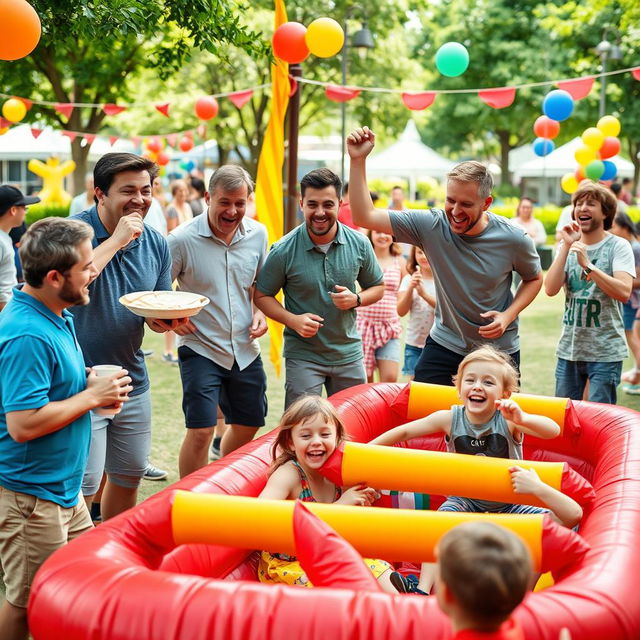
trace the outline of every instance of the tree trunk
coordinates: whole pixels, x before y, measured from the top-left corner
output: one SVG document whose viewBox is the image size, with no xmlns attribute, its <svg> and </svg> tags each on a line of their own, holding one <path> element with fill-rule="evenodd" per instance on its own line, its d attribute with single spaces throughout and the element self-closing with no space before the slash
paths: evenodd
<svg viewBox="0 0 640 640">
<path fill-rule="evenodd" d="M 81 137 L 76 137 L 71 144 L 72 158 L 76 165 L 73 175 L 73 195 L 75 196 L 85 192 L 85 176 L 88 170 L 88 156 L 90 148 L 90 144 L 81 145 L 82 139 Z"/>
<path fill-rule="evenodd" d="M 640 141 L 634 141 L 628 138 L 628 150 L 631 161 L 634 166 L 634 170 L 633 183 L 637 191 L 638 188 L 638 181 L 640 177 L 640 158 L 637 156 L 640 152 Z"/>
<path fill-rule="evenodd" d="M 511 150 L 511 146 L 509 142 L 510 138 L 510 131 L 506 130 L 500 130 L 496 131 L 500 144 L 501 170 L 501 185 L 507 185 L 511 184 L 509 165 L 509 151 Z"/>
</svg>

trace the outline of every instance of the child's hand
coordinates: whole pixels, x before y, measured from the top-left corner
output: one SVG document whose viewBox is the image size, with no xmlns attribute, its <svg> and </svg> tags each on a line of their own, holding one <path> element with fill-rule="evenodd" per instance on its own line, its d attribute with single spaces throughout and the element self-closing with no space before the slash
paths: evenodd
<svg viewBox="0 0 640 640">
<path fill-rule="evenodd" d="M 524 415 L 518 404 L 513 399 L 502 399 L 495 401 L 496 408 L 500 411 L 505 420 L 509 421 L 517 425 L 522 424 L 524 420 Z"/>
<path fill-rule="evenodd" d="M 381 496 L 374 488 L 365 486 L 364 484 L 359 484 L 347 489 L 335 503 L 358 506 L 370 506 Z"/>
<path fill-rule="evenodd" d="M 512 485 L 515 493 L 520 494 L 527 493 L 535 495 L 543 484 L 535 470 L 533 468 L 527 469 L 518 466 L 514 466 L 509 469 L 511 475 Z"/>
</svg>

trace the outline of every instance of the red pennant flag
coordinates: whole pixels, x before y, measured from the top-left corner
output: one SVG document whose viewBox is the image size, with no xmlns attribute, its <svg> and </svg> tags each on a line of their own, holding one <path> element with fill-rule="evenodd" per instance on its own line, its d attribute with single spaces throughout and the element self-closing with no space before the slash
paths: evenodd
<svg viewBox="0 0 640 640">
<path fill-rule="evenodd" d="M 230 101 L 240 110 L 251 98 L 253 94 L 253 90 L 244 90 L 246 91 L 235 92 L 227 96 Z"/>
<path fill-rule="evenodd" d="M 77 136 L 76 132 L 70 131 L 62 131 L 62 135 L 66 137 L 72 142 L 74 141 Z"/>
<path fill-rule="evenodd" d="M 14 123 L 10 121 L 3 117 L 0 117 L 0 129 L 3 129 L 11 127 Z"/>
<path fill-rule="evenodd" d="M 35 128 L 31 128 L 31 132 L 34 139 L 36 139 L 42 134 L 42 130 Z"/>
<path fill-rule="evenodd" d="M 117 136 L 110 136 L 109 139 L 111 146 L 112 146 L 118 141 L 119 137 Z"/>
<path fill-rule="evenodd" d="M 121 112 L 126 111 L 127 107 L 126 107 L 111 103 L 103 104 L 103 111 L 108 115 L 117 115 Z"/>
<path fill-rule="evenodd" d="M 16 96 L 15 98 L 23 102 L 27 110 L 30 110 L 33 104 L 33 103 L 30 99 L 19 97 Z"/>
<path fill-rule="evenodd" d="M 590 92 L 593 86 L 595 78 L 593 77 L 588 77 L 584 78 L 581 78 L 574 80 L 565 81 L 556 83 L 559 89 L 567 91 L 574 100 L 580 100 L 586 97 Z"/>
<path fill-rule="evenodd" d="M 513 102 L 516 95 L 516 88 L 506 88 L 482 90 L 478 92 L 479 98 L 487 105 L 495 109 L 501 109 L 510 106 Z"/>
<path fill-rule="evenodd" d="M 139 146 L 141 141 L 141 137 L 137 136 L 133 136 L 131 139 L 132 143 L 133 141 L 134 146 L 138 147 Z"/>
<path fill-rule="evenodd" d="M 640 67 L 635 67 L 637 68 L 632 69 L 632 74 L 634 78 L 635 79 L 639 81 L 640 81 Z"/>
<path fill-rule="evenodd" d="M 158 104 L 154 105 L 155 109 L 165 116 L 169 118 L 169 111 L 170 103 L 166 103 L 162 104 Z"/>
<path fill-rule="evenodd" d="M 183 131 L 183 135 L 193 139 L 194 135 L 194 133 L 192 130 L 188 130 L 184 132 Z M 197 129 L 198 133 L 200 133 L 200 131 L 205 132 L 206 132 L 206 125 L 202 124 Z"/>
<path fill-rule="evenodd" d="M 96 137 L 96 135 L 94 134 L 84 134 L 84 136 L 83 136 L 87 144 L 90 145 L 93 143 Z"/>
<path fill-rule="evenodd" d="M 173 133 L 172 134 L 168 134 L 166 137 L 168 143 L 170 147 L 175 147 L 177 140 L 177 134 Z"/>
<path fill-rule="evenodd" d="M 198 126 L 197 130 L 197 134 L 202 138 L 206 138 L 206 133 L 207 129 L 206 124 L 202 124 Z M 191 133 L 191 138 L 194 132 L 188 132 L 184 135 L 189 135 L 187 134 Z"/>
<path fill-rule="evenodd" d="M 340 103 L 349 101 L 359 96 L 360 90 L 350 88 L 336 85 L 328 85 L 325 89 L 326 96 L 331 100 Z"/>
<path fill-rule="evenodd" d="M 63 115 L 68 119 L 69 119 L 74 108 L 74 105 L 70 103 L 57 103 L 53 106 L 57 112 Z"/>
<path fill-rule="evenodd" d="M 289 94 L 289 98 L 291 98 L 296 92 L 298 87 L 298 83 L 297 79 L 293 76 L 289 74 L 290 89 Z"/>
<path fill-rule="evenodd" d="M 436 92 L 424 92 L 416 93 L 402 92 L 402 99 L 405 106 L 412 110 L 422 110 L 432 105 L 436 97 Z"/>
</svg>

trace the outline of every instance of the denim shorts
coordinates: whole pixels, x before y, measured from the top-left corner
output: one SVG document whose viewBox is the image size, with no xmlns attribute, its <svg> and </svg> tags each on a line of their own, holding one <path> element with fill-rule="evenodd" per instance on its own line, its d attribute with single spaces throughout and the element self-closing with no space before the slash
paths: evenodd
<svg viewBox="0 0 640 640">
<path fill-rule="evenodd" d="M 183 389 L 183 408 L 186 428 L 208 428 L 216 425 L 219 405 L 225 417 L 225 423 L 250 427 L 264 427 L 267 412 L 266 379 L 260 355 L 244 369 L 240 370 L 235 360 L 230 371 L 185 346 L 181 346 L 178 350 L 179 363 Z"/>
<path fill-rule="evenodd" d="M 445 502 L 439 507 L 439 511 L 454 512 L 485 513 L 533 514 L 549 513 L 549 509 L 535 506 L 516 504 L 484 501 L 484 503 L 473 499 L 455 496 L 449 496 Z"/>
<path fill-rule="evenodd" d="M 392 338 L 385 344 L 375 350 L 375 359 L 396 362 L 400 362 L 400 340 L 397 338 Z"/>
<path fill-rule="evenodd" d="M 560 397 L 567 397 L 574 400 L 582 400 L 587 380 L 589 381 L 589 401 L 611 404 L 616 404 L 617 396 L 617 387 L 621 381 L 622 361 L 606 362 L 570 361 L 558 358 L 556 369 L 556 383 L 555 396 Z"/>
<path fill-rule="evenodd" d="M 404 361 L 402 370 L 402 374 L 409 376 L 413 376 L 415 372 L 415 368 L 419 358 L 422 352 L 422 348 L 411 345 L 406 344 L 404 351 Z"/>
<path fill-rule="evenodd" d="M 625 331 L 632 331 L 636 315 L 639 309 L 634 307 L 628 302 L 623 304 L 623 322 Z"/>
</svg>

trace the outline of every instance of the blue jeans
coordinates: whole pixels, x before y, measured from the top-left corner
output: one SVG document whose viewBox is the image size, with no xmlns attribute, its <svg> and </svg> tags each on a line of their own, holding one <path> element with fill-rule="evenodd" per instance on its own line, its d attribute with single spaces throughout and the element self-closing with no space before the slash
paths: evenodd
<svg viewBox="0 0 640 640">
<path fill-rule="evenodd" d="M 555 394 L 559 397 L 568 397 L 574 400 L 582 400 L 584 389 L 588 379 L 589 383 L 589 401 L 611 404 L 615 404 L 617 399 L 616 389 L 621 380 L 622 361 L 606 362 L 570 361 L 558 358 L 556 370 L 556 387 Z"/>
</svg>

